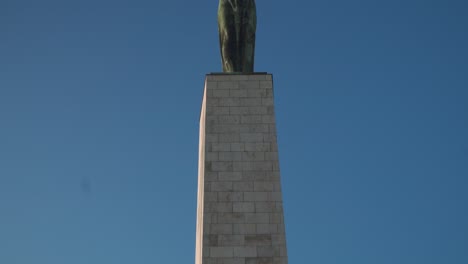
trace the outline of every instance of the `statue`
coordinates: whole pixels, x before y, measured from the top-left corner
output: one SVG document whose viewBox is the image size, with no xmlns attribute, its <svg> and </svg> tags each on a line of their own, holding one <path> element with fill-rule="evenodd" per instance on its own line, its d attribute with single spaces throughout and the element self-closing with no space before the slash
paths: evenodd
<svg viewBox="0 0 468 264">
<path fill-rule="evenodd" d="M 232 72 L 250 73 L 254 72 L 254 57 L 255 45 L 256 23 L 256 9 L 255 0 L 220 0 L 218 11 L 218 26 L 223 72 L 233 73 Z"/>
</svg>

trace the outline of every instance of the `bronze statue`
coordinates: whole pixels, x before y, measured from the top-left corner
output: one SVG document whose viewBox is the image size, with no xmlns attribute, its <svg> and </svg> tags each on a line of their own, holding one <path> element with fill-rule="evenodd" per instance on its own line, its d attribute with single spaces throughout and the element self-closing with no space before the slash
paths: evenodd
<svg viewBox="0 0 468 264">
<path fill-rule="evenodd" d="M 252 73 L 254 69 L 255 33 L 256 35 L 256 6 L 254 0 L 220 0 L 218 11 L 218 25 L 223 72 L 231 72 Z"/>
</svg>

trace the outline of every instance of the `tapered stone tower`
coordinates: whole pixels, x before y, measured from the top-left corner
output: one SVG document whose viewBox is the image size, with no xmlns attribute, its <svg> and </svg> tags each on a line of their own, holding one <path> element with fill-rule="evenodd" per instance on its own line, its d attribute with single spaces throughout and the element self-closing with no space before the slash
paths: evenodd
<svg viewBox="0 0 468 264">
<path fill-rule="evenodd" d="M 287 258 L 285 232 L 275 121 L 272 74 L 253 73 L 251 74 L 209 74 L 206 78 L 200 120 L 198 195 L 196 243 L 196 264 L 288 264 Z"/>
</svg>

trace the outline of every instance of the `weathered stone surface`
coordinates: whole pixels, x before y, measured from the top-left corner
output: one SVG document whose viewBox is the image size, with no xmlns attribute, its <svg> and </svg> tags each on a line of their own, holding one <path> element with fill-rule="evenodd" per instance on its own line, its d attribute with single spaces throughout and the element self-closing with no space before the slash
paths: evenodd
<svg viewBox="0 0 468 264">
<path fill-rule="evenodd" d="M 287 259 L 282 198 L 276 137 L 276 130 L 272 79 L 270 74 L 236 75 L 216 75 L 207 75 L 200 124 L 200 146 L 197 233 L 196 264 L 287 264 Z"/>
</svg>

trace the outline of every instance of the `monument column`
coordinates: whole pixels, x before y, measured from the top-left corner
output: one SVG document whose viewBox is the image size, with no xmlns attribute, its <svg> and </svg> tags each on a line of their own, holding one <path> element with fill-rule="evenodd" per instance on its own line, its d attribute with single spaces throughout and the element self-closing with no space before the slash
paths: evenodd
<svg viewBox="0 0 468 264">
<path fill-rule="evenodd" d="M 199 167 L 196 254 L 196 264 L 287 264 L 287 256 L 278 153 L 274 107 L 272 74 L 262 73 L 238 74 L 221 74 L 206 75 L 200 122 Z"/>
</svg>

